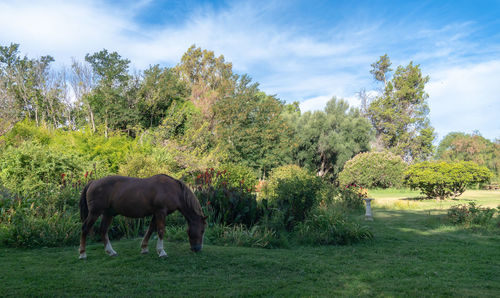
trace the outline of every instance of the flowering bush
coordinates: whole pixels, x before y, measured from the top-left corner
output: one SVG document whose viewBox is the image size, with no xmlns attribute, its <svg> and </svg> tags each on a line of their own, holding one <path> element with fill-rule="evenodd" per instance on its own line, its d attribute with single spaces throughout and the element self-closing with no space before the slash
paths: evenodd
<svg viewBox="0 0 500 298">
<path fill-rule="evenodd" d="M 340 188 L 339 195 L 340 203 L 344 205 L 348 209 L 360 210 L 364 208 L 364 204 L 363 199 L 368 198 L 368 193 L 367 189 L 362 187 L 355 184 L 350 184 Z"/>
<path fill-rule="evenodd" d="M 452 206 L 448 211 L 448 218 L 451 223 L 456 224 L 461 224 L 466 226 L 475 225 L 485 225 L 489 223 L 492 219 L 497 210 L 493 208 L 484 207 L 476 206 L 475 202 L 471 202 L 467 205 L 465 204 Z"/>
</svg>

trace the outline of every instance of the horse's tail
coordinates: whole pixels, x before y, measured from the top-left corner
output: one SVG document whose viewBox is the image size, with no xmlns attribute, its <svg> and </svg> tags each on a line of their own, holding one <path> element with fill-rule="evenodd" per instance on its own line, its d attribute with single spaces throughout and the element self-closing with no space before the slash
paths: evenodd
<svg viewBox="0 0 500 298">
<path fill-rule="evenodd" d="M 79 206 L 80 208 L 80 213 L 81 221 L 83 222 L 87 217 L 89 212 L 88 208 L 87 201 L 86 197 L 87 191 L 92 181 L 88 183 L 87 184 L 84 188 L 81 194 Z"/>
</svg>

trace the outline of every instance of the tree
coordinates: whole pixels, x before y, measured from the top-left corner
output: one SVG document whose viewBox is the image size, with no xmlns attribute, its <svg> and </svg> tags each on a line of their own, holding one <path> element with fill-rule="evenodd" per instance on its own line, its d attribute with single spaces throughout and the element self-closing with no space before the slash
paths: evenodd
<svg viewBox="0 0 500 298">
<path fill-rule="evenodd" d="M 104 49 L 91 55 L 87 54 L 84 59 L 90 64 L 97 79 L 97 86 L 89 99 L 94 110 L 100 117 L 104 123 L 105 131 L 107 137 L 109 128 L 118 128 L 125 129 L 127 124 L 133 116 L 130 112 L 134 111 L 127 101 L 124 94 L 130 77 L 128 73 L 128 69 L 130 61 L 127 59 L 122 59 L 120 55 L 116 52 L 109 53 L 106 49 Z"/>
<path fill-rule="evenodd" d="M 452 132 L 445 136 L 438 145 L 436 153 L 436 159 L 450 162 L 451 161 L 471 161 L 476 163 L 481 166 L 486 166 L 495 174 L 497 178 L 500 177 L 500 144 L 498 141 L 495 143 L 483 137 L 477 132 L 471 134 L 467 134 L 460 132 Z"/>
<path fill-rule="evenodd" d="M 264 175 L 277 166 L 290 162 L 293 145 L 292 141 L 293 131 L 282 115 L 284 108 L 283 102 L 258 90 L 258 84 L 251 84 L 251 79 L 244 74 L 237 83 L 234 95 L 222 98 L 215 104 L 214 109 L 218 122 L 216 130 L 219 141 L 223 143 L 229 154 L 229 162 L 241 163 L 260 171 Z"/>
<path fill-rule="evenodd" d="M 390 59 L 387 54 L 382 55 L 384 56 L 380 56 L 380 59 L 376 62 L 372 64 L 371 63 L 372 69 L 370 72 L 374 77 L 377 81 L 383 82 L 385 88 L 387 85 L 387 73 L 388 73 L 393 70 L 389 67 L 393 64 L 390 61 Z"/>
<path fill-rule="evenodd" d="M 316 172 L 318 176 L 336 178 L 338 174 L 342 169 L 345 163 L 355 155 L 369 150 L 369 143 L 372 136 L 371 126 L 367 120 L 360 113 L 358 109 L 350 108 L 347 102 L 343 100 L 339 100 L 334 97 L 328 102 L 324 111 L 307 112 L 300 116 L 295 127 L 298 143 L 298 148 L 295 153 L 295 158 L 300 165 L 308 168 Z"/>
<path fill-rule="evenodd" d="M 60 113 L 63 109 L 63 103 L 61 102 L 62 82 L 59 74 L 50 70 L 50 64 L 54 61 L 53 57 L 48 55 L 33 59 L 26 57 L 21 58 L 19 52 L 19 44 L 10 44 L 10 46 L 0 46 L 0 82 L 2 82 L 2 95 L 3 105 L 12 110 L 6 114 L 6 117 L 18 121 L 26 116 L 29 118 L 34 119 L 37 125 L 49 122 L 56 128 L 61 121 Z"/>
<path fill-rule="evenodd" d="M 388 150 L 402 157 L 407 163 L 411 163 L 416 160 L 426 160 L 432 153 L 432 142 L 435 138 L 434 129 L 430 126 L 430 122 L 428 118 L 429 108 L 426 100 L 428 96 L 424 89 L 426 84 L 429 80 L 428 76 L 422 76 L 419 65 L 414 65 L 411 61 L 407 67 L 398 66 L 398 67 L 392 79 L 386 83 L 383 95 L 379 96 L 370 103 L 368 110 L 368 115 L 376 131 L 377 140 Z M 382 70 L 373 71 L 376 79 L 385 78 L 385 74 Z M 384 60 L 382 55 L 381 60 Z"/>
<path fill-rule="evenodd" d="M 193 44 L 186 52 L 181 59 L 181 61 L 175 68 L 179 75 L 182 81 L 186 82 L 191 91 L 190 100 L 200 109 L 205 120 L 209 122 L 211 131 L 215 130 L 216 122 L 216 117 L 213 108 L 217 101 L 233 93 L 238 76 L 232 73 L 232 63 L 226 62 L 223 55 L 216 57 L 213 51 L 203 50 Z"/>
<path fill-rule="evenodd" d="M 78 103 L 84 106 L 85 113 L 87 114 L 87 120 L 92 130 L 92 132 L 96 132 L 95 115 L 94 108 L 92 107 L 92 103 L 90 102 L 92 90 L 96 87 L 97 83 L 97 79 L 95 73 L 94 73 L 90 64 L 78 62 L 77 60 L 73 59 L 72 61 L 71 70 L 70 83 L 75 96 Z"/>
<path fill-rule="evenodd" d="M 162 123 L 163 119 L 167 116 L 172 116 L 173 109 L 177 109 L 183 105 L 189 95 L 189 90 L 185 83 L 181 81 L 171 68 L 160 68 L 158 64 L 144 71 L 143 77 L 137 94 L 139 98 L 138 104 L 139 120 L 142 127 L 145 128 L 156 127 Z"/>
</svg>

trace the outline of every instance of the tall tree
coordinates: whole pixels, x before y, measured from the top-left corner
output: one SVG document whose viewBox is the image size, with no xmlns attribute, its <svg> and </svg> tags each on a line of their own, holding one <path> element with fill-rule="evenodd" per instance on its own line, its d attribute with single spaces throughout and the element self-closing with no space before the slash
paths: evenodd
<svg viewBox="0 0 500 298">
<path fill-rule="evenodd" d="M 367 119 L 362 116 L 357 108 L 350 108 L 347 102 L 343 100 L 339 100 L 334 97 L 328 102 L 324 111 L 307 112 L 300 116 L 296 124 L 296 132 L 298 140 L 298 147 L 295 154 L 297 160 L 300 165 L 315 171 L 320 176 L 335 179 L 347 161 L 357 154 L 369 150 L 369 143 L 372 137 L 371 126 Z"/>
<path fill-rule="evenodd" d="M 144 71 L 143 77 L 137 94 L 139 98 L 138 107 L 141 126 L 145 128 L 155 127 L 161 124 L 165 117 L 172 114 L 171 108 L 173 109 L 181 107 L 189 95 L 189 90 L 185 82 L 182 82 L 173 70 L 169 68 L 161 68 L 157 64 Z"/>
<path fill-rule="evenodd" d="M 85 59 L 91 66 L 97 78 L 97 86 L 93 93 L 89 99 L 96 113 L 97 112 L 104 123 L 105 134 L 107 137 L 109 128 L 121 129 L 125 129 L 128 117 L 131 111 L 130 106 L 126 99 L 125 94 L 127 84 L 130 78 L 128 71 L 130 60 L 124 59 L 116 52 L 109 53 L 106 49 L 104 49 L 91 55 L 87 54 Z"/>
<path fill-rule="evenodd" d="M 14 125 L 17 122 L 21 119 L 21 113 L 13 88 L 16 66 L 19 60 L 18 52 L 19 44 L 10 44 L 10 46 L 0 46 L 0 136 L 8 132 Z"/>
<path fill-rule="evenodd" d="M 216 116 L 213 108 L 217 101 L 233 93 L 238 76 L 233 74 L 231 62 L 226 62 L 223 55 L 216 57 L 213 51 L 203 50 L 193 44 L 183 56 L 180 63 L 174 69 L 179 73 L 180 79 L 186 82 L 191 91 L 190 99 L 201 111 L 205 120 L 209 122 L 211 131 L 215 131 L 216 120 Z"/>
<path fill-rule="evenodd" d="M 429 157 L 432 153 L 433 148 L 432 143 L 435 137 L 434 130 L 430 125 L 428 116 L 429 108 L 426 100 L 428 96 L 424 89 L 426 84 L 429 80 L 428 76 L 422 76 L 419 65 L 414 65 L 411 61 L 407 67 L 399 66 L 393 76 L 392 80 L 388 81 L 383 94 L 372 101 L 369 106 L 368 111 L 368 115 L 376 130 L 377 139 L 385 148 L 402 157 L 406 162 L 410 163 L 416 160 L 423 160 Z M 376 78 L 379 73 L 375 73 Z"/>
<path fill-rule="evenodd" d="M 292 139 L 293 131 L 283 116 L 284 104 L 273 96 L 266 95 L 258 89 L 258 84 L 252 84 L 249 76 L 243 75 L 237 83 L 234 94 L 220 99 L 214 106 L 214 110 L 218 117 L 217 134 L 220 141 L 226 146 L 231 162 L 242 163 L 259 171 L 264 175 L 277 166 L 291 162 L 291 155 L 293 147 Z"/>
<path fill-rule="evenodd" d="M 8 101 L 15 112 L 10 113 L 12 117 L 15 113 L 17 119 L 21 119 L 27 116 L 35 121 L 37 125 L 49 122 L 56 126 L 59 124 L 60 120 L 58 115 L 62 106 L 60 99 L 61 86 L 56 73 L 50 70 L 50 64 L 55 60 L 50 56 L 42 56 L 36 59 L 30 59 L 25 56 L 22 59 L 19 52 L 19 44 L 10 44 L 10 46 L 0 46 L 0 75 L 4 91 L 2 97 Z"/>
<path fill-rule="evenodd" d="M 92 105 L 91 100 L 91 94 L 92 90 L 96 87 L 97 83 L 97 79 L 94 73 L 90 64 L 77 61 L 78 60 L 72 59 L 71 70 L 70 83 L 78 104 L 82 105 L 85 112 L 87 121 L 91 128 L 93 133 L 96 131 L 95 116 L 95 109 Z"/>
<path fill-rule="evenodd" d="M 393 64 L 390 61 L 390 59 L 387 54 L 382 55 L 384 56 L 380 56 L 379 60 L 371 65 L 372 66 L 372 70 L 370 72 L 374 77 L 377 81 L 383 82 L 385 88 L 387 85 L 387 74 L 393 70 L 389 67 Z"/>
</svg>

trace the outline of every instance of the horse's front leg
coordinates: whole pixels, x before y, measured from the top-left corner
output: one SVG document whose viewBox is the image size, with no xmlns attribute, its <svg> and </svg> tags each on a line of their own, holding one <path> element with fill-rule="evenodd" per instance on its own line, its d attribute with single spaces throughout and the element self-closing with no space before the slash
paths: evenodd
<svg viewBox="0 0 500 298">
<path fill-rule="evenodd" d="M 148 246 L 148 244 L 150 237 L 156 228 L 156 221 L 155 216 L 153 216 L 150 223 L 149 227 L 142 241 L 141 246 L 141 253 L 143 254 L 145 254 L 149 253 Z"/>
<path fill-rule="evenodd" d="M 113 217 L 109 215 L 103 214 L 101 225 L 100 230 L 101 228 L 101 234 L 102 240 L 105 246 L 105 252 L 110 256 L 116 256 L 117 252 L 113 250 L 113 249 L 108 236 L 108 230 L 113 218 Z"/>
<path fill-rule="evenodd" d="M 159 257 L 167 257 L 167 255 L 164 249 L 163 242 L 164 235 L 165 231 L 165 215 L 161 214 L 157 214 L 155 215 L 156 221 L 156 226 L 158 234 L 157 251 Z"/>
</svg>

